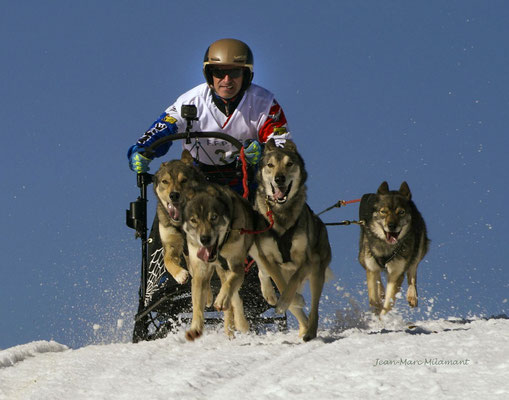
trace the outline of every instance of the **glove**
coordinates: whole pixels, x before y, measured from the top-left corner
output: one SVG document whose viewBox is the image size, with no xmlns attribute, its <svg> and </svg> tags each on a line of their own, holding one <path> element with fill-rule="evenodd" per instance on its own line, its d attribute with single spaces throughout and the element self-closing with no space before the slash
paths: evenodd
<svg viewBox="0 0 509 400">
<path fill-rule="evenodd" d="M 135 152 L 130 156 L 129 163 L 130 169 L 138 174 L 145 173 L 150 170 L 149 165 L 152 160 L 148 158 L 137 152 Z"/>
<path fill-rule="evenodd" d="M 244 143 L 244 154 L 247 161 L 250 165 L 254 165 L 258 163 L 260 159 L 262 152 L 262 147 L 260 143 L 256 140 L 249 140 L 245 142 Z"/>
</svg>

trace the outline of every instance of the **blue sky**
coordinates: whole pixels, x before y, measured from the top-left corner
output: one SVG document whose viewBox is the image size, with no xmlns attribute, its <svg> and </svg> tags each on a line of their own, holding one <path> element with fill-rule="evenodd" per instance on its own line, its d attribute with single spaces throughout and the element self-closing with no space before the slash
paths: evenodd
<svg viewBox="0 0 509 400">
<path fill-rule="evenodd" d="M 160 113 L 184 91 L 202 82 L 201 64 L 205 48 L 217 38 L 234 37 L 249 43 L 255 55 L 255 82 L 273 91 L 285 111 L 295 140 L 305 160 L 309 172 L 308 195 L 309 205 L 318 212 L 340 199 L 350 200 L 375 190 L 384 179 L 395 189 L 406 179 L 428 226 L 432 246 L 418 273 L 420 309 L 410 312 L 402 300 L 399 309 L 408 319 L 508 313 L 509 277 L 505 244 L 509 242 L 507 200 L 509 192 L 506 153 L 509 143 L 509 90 L 507 38 L 509 34 L 509 4 L 502 1 L 247 1 L 243 2 L 111 1 L 64 2 L 7 1 L 0 16 L 0 95 L 0 123 L 3 147 L 3 167 L 0 175 L 2 236 L 0 243 L 0 349 L 45 338 L 76 347 L 105 340 L 129 340 L 139 283 L 139 241 L 134 240 L 133 232 L 124 225 L 125 210 L 138 194 L 133 173 L 127 168 L 126 151 Z M 321 314 L 327 317 L 354 303 L 367 310 L 364 272 L 357 260 L 359 227 L 329 227 L 335 280 L 327 286 Z M 325 222 L 357 218 L 358 206 L 352 205 L 323 215 Z M 166 158 L 178 157 L 175 149 Z"/>
</svg>

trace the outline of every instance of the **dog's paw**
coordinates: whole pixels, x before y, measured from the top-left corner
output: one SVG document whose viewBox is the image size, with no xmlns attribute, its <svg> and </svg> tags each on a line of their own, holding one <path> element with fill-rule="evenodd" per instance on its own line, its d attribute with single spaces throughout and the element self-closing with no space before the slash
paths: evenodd
<svg viewBox="0 0 509 400">
<path fill-rule="evenodd" d="M 214 308 L 219 311 L 224 311 L 230 309 L 231 304 L 231 300 L 230 297 L 220 291 L 214 303 Z"/>
<path fill-rule="evenodd" d="M 411 285 L 408 287 L 407 296 L 407 300 L 411 308 L 412 307 L 417 307 L 418 303 L 417 295 L 417 291 L 415 287 L 416 286 Z"/>
<path fill-rule="evenodd" d="M 261 285 L 261 287 L 262 295 L 269 305 L 274 306 L 276 305 L 277 301 L 277 297 L 274 288 L 270 283 L 270 281 L 268 285 Z"/>
<path fill-rule="evenodd" d="M 189 278 L 189 272 L 183 269 L 173 278 L 175 279 L 177 283 L 182 284 L 186 283 L 187 282 Z"/>
<path fill-rule="evenodd" d="M 307 334 L 308 328 L 307 324 L 303 324 L 299 323 L 299 337 L 302 338 Z"/>
<path fill-rule="evenodd" d="M 375 315 L 379 316 L 383 308 L 383 303 L 379 301 L 372 300 L 370 299 L 369 303 L 371 312 Z"/>
<path fill-rule="evenodd" d="M 287 300 L 286 302 L 283 298 L 280 298 L 275 307 L 275 312 L 279 314 L 284 314 L 287 310 L 290 304 Z"/>
<path fill-rule="evenodd" d="M 224 329 L 225 333 L 230 339 L 234 337 L 235 326 L 234 319 L 234 315 L 232 310 L 229 310 L 224 312 Z"/>
<path fill-rule="evenodd" d="M 202 330 L 192 329 L 189 330 L 185 332 L 185 338 L 189 341 L 193 341 L 198 338 L 202 336 Z"/>
<path fill-rule="evenodd" d="M 241 317 L 241 318 L 236 317 L 235 320 L 235 328 L 239 331 L 243 333 L 244 333 L 248 332 L 250 328 L 250 324 L 249 323 L 245 317 Z"/>
</svg>

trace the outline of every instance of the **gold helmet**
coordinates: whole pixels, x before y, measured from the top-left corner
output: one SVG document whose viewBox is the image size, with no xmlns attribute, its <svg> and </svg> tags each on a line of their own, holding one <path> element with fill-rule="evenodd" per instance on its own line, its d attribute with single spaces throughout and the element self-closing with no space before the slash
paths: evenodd
<svg viewBox="0 0 509 400">
<path fill-rule="evenodd" d="M 253 55 L 247 44 L 239 40 L 233 39 L 220 39 L 211 44 L 207 49 L 204 57 L 203 66 L 203 72 L 206 80 L 209 85 L 212 85 L 212 76 L 210 72 L 210 67 L 214 65 L 221 65 L 242 67 L 244 71 L 243 89 L 246 89 L 250 85 L 253 78 Z"/>
</svg>

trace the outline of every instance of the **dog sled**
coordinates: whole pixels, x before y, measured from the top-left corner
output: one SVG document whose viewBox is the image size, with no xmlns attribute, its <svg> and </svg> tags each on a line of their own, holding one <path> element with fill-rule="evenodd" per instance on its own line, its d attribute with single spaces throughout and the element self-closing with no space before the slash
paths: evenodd
<svg viewBox="0 0 509 400">
<path fill-rule="evenodd" d="M 163 259 L 164 255 L 159 233 L 159 224 L 156 216 L 150 230 L 147 224 L 148 187 L 153 183 L 153 175 L 148 173 L 137 174 L 137 186 L 141 192 L 136 201 L 130 203 L 130 207 L 126 212 L 126 225 L 135 230 L 135 237 L 141 239 L 141 267 L 138 311 L 134 318 L 133 342 L 157 339 L 165 336 L 179 326 L 190 322 L 192 314 L 191 289 L 191 280 L 183 284 L 178 284 L 166 270 Z M 266 302 L 261 293 L 257 265 L 246 259 L 245 278 L 239 293 L 244 303 L 247 318 L 253 331 L 262 331 L 273 325 L 278 330 L 285 330 L 287 326 L 286 314 L 276 315 L 272 307 Z M 192 121 L 196 119 L 196 109 L 192 106 L 183 106 L 182 115 L 187 121 L 186 132 L 167 136 L 160 139 L 146 149 L 145 154 L 151 158 L 156 148 L 166 143 L 184 139 L 187 144 L 199 145 L 198 139 L 220 139 L 231 143 L 243 156 L 243 145 L 233 137 L 220 132 L 192 132 Z M 211 307 L 207 307 L 205 323 L 209 326 L 222 323 L 222 315 Z M 217 295 L 221 284 L 219 279 L 215 273 L 211 283 L 213 295 Z M 248 171 L 244 160 L 242 167 L 244 190 L 248 187 Z M 181 257 L 181 267 L 186 268 L 185 258 Z"/>
</svg>

